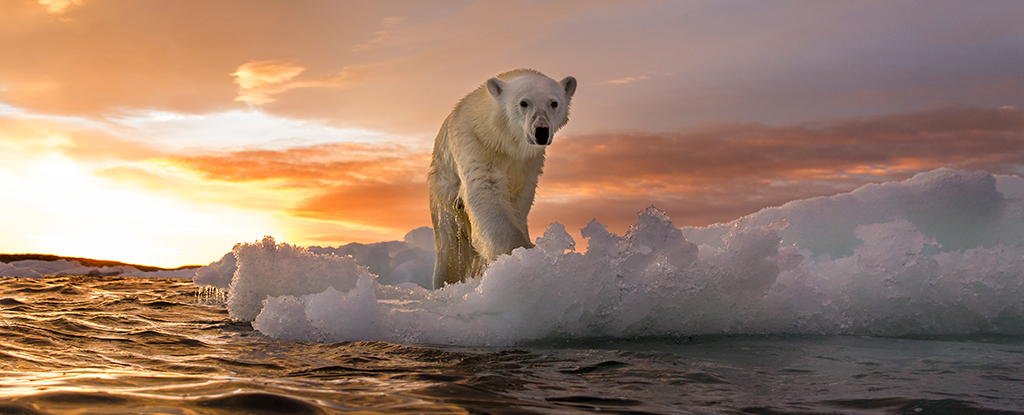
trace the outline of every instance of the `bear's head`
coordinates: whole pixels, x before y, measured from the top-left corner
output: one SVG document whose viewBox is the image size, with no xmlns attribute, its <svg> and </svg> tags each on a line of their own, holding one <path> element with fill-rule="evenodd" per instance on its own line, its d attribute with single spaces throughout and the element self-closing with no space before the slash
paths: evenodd
<svg viewBox="0 0 1024 415">
<path fill-rule="evenodd" d="M 567 123 L 570 100 L 575 92 L 577 81 L 572 75 L 558 82 L 541 74 L 528 72 L 507 81 L 496 78 L 489 79 L 486 84 L 488 91 L 503 110 L 508 121 L 512 126 L 521 128 L 523 134 L 530 145 L 546 146 L 551 143 L 555 132 Z"/>
</svg>

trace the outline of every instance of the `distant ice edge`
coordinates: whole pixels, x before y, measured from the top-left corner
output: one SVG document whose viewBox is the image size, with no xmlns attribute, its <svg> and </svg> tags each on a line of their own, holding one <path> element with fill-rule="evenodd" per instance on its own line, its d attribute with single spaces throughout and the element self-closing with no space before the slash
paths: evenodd
<svg viewBox="0 0 1024 415">
<path fill-rule="evenodd" d="M 153 271 L 142 271 L 133 266 L 127 265 L 99 266 L 84 266 L 77 260 L 59 259 L 57 260 L 23 260 L 6 263 L 0 262 L 0 277 L 43 278 L 48 275 L 59 276 L 92 276 L 115 277 L 164 278 L 172 278 L 181 279 L 194 278 L 197 269 L 191 267 L 176 269 L 164 269 Z"/>
<path fill-rule="evenodd" d="M 546 338 L 614 337 L 721 334 L 847 334 L 895 336 L 987 333 L 1024 334 L 1024 178 L 939 168 L 903 181 L 866 185 L 852 192 L 791 202 L 725 223 L 702 228 L 675 228 L 666 214 L 653 206 L 639 213 L 638 221 L 621 237 L 594 220 L 581 231 L 589 241 L 588 251 L 580 254 L 562 224 L 552 224 L 532 249 L 518 249 L 492 263 L 480 278 L 432 292 L 414 282 L 428 276 L 433 253 L 423 230 L 377 255 L 377 267 L 387 278 L 372 274 L 365 245 L 360 257 L 334 255 L 342 248 L 304 248 L 267 239 L 237 245 L 229 256 L 196 273 L 197 286 L 213 281 L 229 289 L 228 310 L 234 320 L 249 321 L 261 333 L 283 339 L 315 341 L 373 340 L 471 345 L 508 345 Z M 394 277 L 394 270 L 409 261 L 402 278 Z"/>
</svg>

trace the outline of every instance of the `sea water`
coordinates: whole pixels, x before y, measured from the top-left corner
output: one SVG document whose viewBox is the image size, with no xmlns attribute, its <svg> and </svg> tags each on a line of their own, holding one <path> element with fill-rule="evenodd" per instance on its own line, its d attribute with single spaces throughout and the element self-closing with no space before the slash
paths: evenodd
<svg viewBox="0 0 1024 415">
<path fill-rule="evenodd" d="M 281 340 L 259 333 L 249 324 L 230 320 L 223 298 L 199 291 L 189 280 L 56 276 L 37 279 L 3 277 L 0 285 L 0 414 L 156 413 L 201 414 L 219 413 L 306 414 L 351 412 L 380 413 L 749 413 L 761 414 L 810 413 L 999 414 L 1024 413 L 1024 338 L 994 334 L 919 338 L 894 338 L 836 335 L 810 336 L 778 335 L 670 336 L 537 341 L 511 346 L 467 346 L 373 341 L 325 343 Z"/>
<path fill-rule="evenodd" d="M 199 270 L 194 280 L 82 276 L 4 277 L 0 283 L 0 413 L 324 413 L 345 412 L 458 413 L 974 413 L 1024 413 L 1024 178 L 942 169 L 901 181 L 866 186 L 850 193 L 793 202 L 726 223 L 704 228 L 674 228 L 667 212 L 647 208 L 625 235 L 615 235 L 595 220 L 582 231 L 589 244 L 583 253 L 559 224 L 552 225 L 532 249 L 521 249 L 492 263 L 481 278 L 433 291 L 420 287 L 429 281 L 429 237 L 420 229 L 399 242 L 331 248 L 301 247 L 266 238 L 237 245 L 224 259 Z"/>
</svg>

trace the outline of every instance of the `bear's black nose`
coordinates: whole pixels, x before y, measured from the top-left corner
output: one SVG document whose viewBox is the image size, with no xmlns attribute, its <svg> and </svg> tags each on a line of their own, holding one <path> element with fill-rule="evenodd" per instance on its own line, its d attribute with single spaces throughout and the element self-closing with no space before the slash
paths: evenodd
<svg viewBox="0 0 1024 415">
<path fill-rule="evenodd" d="M 550 136 L 549 135 L 549 128 L 545 127 L 537 127 L 535 133 L 535 138 L 538 145 L 544 145 L 548 144 Z"/>
</svg>

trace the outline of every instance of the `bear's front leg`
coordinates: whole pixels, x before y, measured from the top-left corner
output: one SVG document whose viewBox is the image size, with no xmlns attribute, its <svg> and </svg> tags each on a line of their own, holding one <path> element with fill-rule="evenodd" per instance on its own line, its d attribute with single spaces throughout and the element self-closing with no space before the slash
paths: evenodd
<svg viewBox="0 0 1024 415">
<path fill-rule="evenodd" d="M 471 242 L 471 226 L 467 215 L 458 194 L 458 185 L 452 185 L 434 173 L 428 176 L 431 215 L 434 232 L 436 256 L 433 277 L 434 290 L 446 285 L 461 282 L 474 276 L 478 271 L 473 267 L 479 256 L 473 249 Z"/>
<path fill-rule="evenodd" d="M 525 230 L 518 226 L 516 210 L 509 199 L 507 182 L 498 174 L 466 174 L 464 181 L 464 201 L 472 228 L 472 243 L 477 252 L 488 261 L 493 260 L 500 255 L 509 253 L 517 247 L 533 247 Z M 472 169 L 467 169 L 467 173 L 472 173 Z"/>
</svg>

